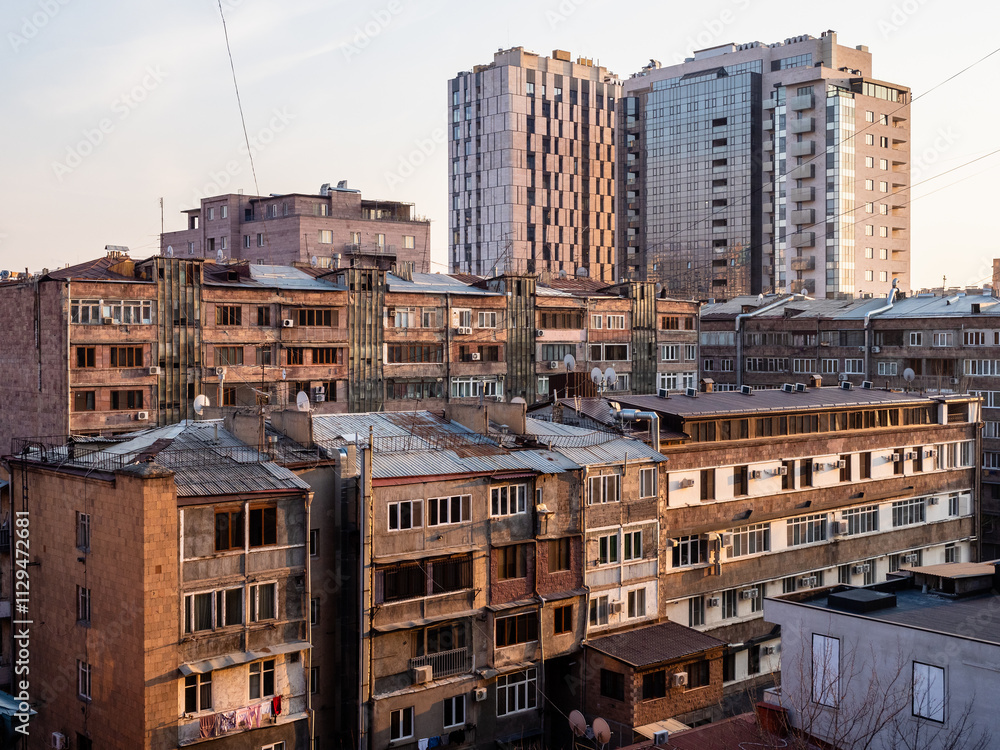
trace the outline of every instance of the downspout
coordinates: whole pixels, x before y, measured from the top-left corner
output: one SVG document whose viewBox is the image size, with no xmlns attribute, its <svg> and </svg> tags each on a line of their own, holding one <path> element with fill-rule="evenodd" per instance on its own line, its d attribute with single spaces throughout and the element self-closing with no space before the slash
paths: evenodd
<svg viewBox="0 0 1000 750">
<path fill-rule="evenodd" d="M 897 279 L 894 278 L 887 304 L 870 312 L 866 313 L 864 320 L 864 337 L 865 353 L 864 380 L 871 381 L 870 372 L 870 355 L 871 345 L 870 340 L 871 336 L 870 321 L 872 316 L 889 310 L 893 307 L 895 298 L 897 291 Z"/>
<path fill-rule="evenodd" d="M 622 420 L 637 421 L 644 420 L 649 422 L 650 444 L 655 452 L 660 452 L 660 441 L 659 416 L 656 412 L 648 411 L 641 411 L 633 409 L 623 409 L 618 413 Z"/>
<path fill-rule="evenodd" d="M 737 315 L 735 319 L 736 345 L 736 366 L 737 380 L 736 385 L 737 389 L 741 388 L 743 384 L 743 375 L 744 371 L 743 356 L 742 323 L 744 319 L 751 318 L 777 308 L 795 300 L 804 300 L 813 299 L 801 294 L 794 294 L 759 308 L 749 313 L 742 313 Z"/>
<path fill-rule="evenodd" d="M 307 492 L 305 499 L 305 524 L 306 536 L 305 573 L 305 604 L 304 611 L 309 613 L 306 619 L 307 641 L 309 643 L 308 670 L 305 676 L 308 688 L 306 692 L 306 707 L 309 724 L 310 747 L 314 747 L 315 731 L 315 719 L 312 704 L 312 694 L 311 683 L 313 660 L 312 620 L 311 595 L 312 591 L 311 578 L 311 556 L 309 552 L 309 531 L 311 527 L 311 504 L 314 497 L 314 492 Z"/>
</svg>

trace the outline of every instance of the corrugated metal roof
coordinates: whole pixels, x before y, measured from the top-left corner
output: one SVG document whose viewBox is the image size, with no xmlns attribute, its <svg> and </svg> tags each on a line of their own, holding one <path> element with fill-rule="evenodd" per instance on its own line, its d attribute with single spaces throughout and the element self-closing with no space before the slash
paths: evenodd
<svg viewBox="0 0 1000 750">
<path fill-rule="evenodd" d="M 643 442 L 632 438 L 610 434 L 575 426 L 527 418 L 525 431 L 543 443 L 552 438 L 552 450 L 559 453 L 580 466 L 600 465 L 614 463 L 620 463 L 626 460 L 649 460 L 657 462 L 667 461 L 667 458 Z"/>
<path fill-rule="evenodd" d="M 386 280 L 389 291 L 397 293 L 430 294 L 454 294 L 478 296 L 503 296 L 498 293 L 470 285 L 454 277 L 444 274 L 413 273 L 413 281 L 407 281 L 387 272 Z"/>
<path fill-rule="evenodd" d="M 877 313 L 878 320 L 892 319 L 950 318 L 980 315 L 984 317 L 1000 315 L 1000 300 L 989 295 L 971 295 L 957 291 L 950 295 L 914 295 L 895 301 L 891 309 Z M 865 315 L 886 306 L 889 301 L 885 298 L 841 300 L 812 299 L 794 300 L 754 317 L 760 318 L 822 319 L 853 321 L 863 320 Z M 702 320 L 734 319 L 747 305 L 750 312 L 778 301 L 783 296 L 768 296 L 759 304 L 756 297 L 738 297 L 725 302 L 703 306 L 701 313 Z M 974 304 L 979 306 L 978 314 L 971 311 Z"/>
<path fill-rule="evenodd" d="M 640 668 L 678 659 L 724 645 L 723 641 L 677 623 L 668 621 L 659 624 L 588 640 L 585 645 L 632 666 Z"/>
<path fill-rule="evenodd" d="M 250 264 L 249 269 L 253 281 L 262 286 L 274 288 L 321 291 L 329 291 L 333 289 L 345 289 L 328 280 L 320 280 L 300 269 L 291 266 Z"/>
</svg>

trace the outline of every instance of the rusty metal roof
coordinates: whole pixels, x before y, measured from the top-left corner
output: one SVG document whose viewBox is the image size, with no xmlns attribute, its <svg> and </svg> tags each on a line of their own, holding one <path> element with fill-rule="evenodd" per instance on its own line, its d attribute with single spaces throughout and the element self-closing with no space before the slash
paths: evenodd
<svg viewBox="0 0 1000 750">
<path fill-rule="evenodd" d="M 671 621 L 592 639 L 583 644 L 636 668 L 642 668 L 680 659 L 718 647 L 726 645 L 724 641 Z"/>
</svg>

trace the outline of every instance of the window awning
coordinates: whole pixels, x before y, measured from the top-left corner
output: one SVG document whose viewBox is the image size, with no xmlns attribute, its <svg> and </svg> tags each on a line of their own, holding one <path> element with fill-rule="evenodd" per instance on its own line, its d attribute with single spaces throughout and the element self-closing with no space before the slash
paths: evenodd
<svg viewBox="0 0 1000 750">
<path fill-rule="evenodd" d="M 255 651 L 241 652 L 234 652 L 195 662 L 180 665 L 179 670 L 185 677 L 193 674 L 202 674 L 221 669 L 242 665 L 256 660 L 298 651 L 311 649 L 311 645 L 306 641 L 293 641 L 263 648 Z"/>
</svg>

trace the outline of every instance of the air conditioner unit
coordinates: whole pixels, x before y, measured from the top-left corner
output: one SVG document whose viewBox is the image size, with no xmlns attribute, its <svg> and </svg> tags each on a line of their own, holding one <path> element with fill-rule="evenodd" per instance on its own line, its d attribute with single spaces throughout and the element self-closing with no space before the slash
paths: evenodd
<svg viewBox="0 0 1000 750">
<path fill-rule="evenodd" d="M 325 402 L 326 394 L 324 387 L 316 387 L 312 389 L 312 400 L 317 403 L 321 402 Z"/>
<path fill-rule="evenodd" d="M 477 352 L 474 352 L 470 354 L 471 361 L 479 361 L 481 358 L 481 354 Z"/>
<path fill-rule="evenodd" d="M 833 533 L 836 535 L 844 535 L 848 533 L 848 521 L 834 521 L 833 524 Z"/>
<path fill-rule="evenodd" d="M 879 353 L 880 351 L 880 347 L 878 346 L 872 346 L 871 348 L 871 352 L 874 353 Z"/>
<path fill-rule="evenodd" d="M 150 366 L 148 369 L 148 375 L 158 375 L 162 372 L 159 366 Z"/>
<path fill-rule="evenodd" d="M 67 736 L 60 732 L 53 732 L 50 736 L 50 747 L 59 750 L 65 750 L 68 746 Z"/>
<path fill-rule="evenodd" d="M 224 376 L 226 371 L 225 367 L 215 367 L 215 374 L 220 377 Z"/>
<path fill-rule="evenodd" d="M 559 366 L 559 362 L 557 361 L 550 361 L 548 364 L 549 369 L 555 369 Z"/>
<path fill-rule="evenodd" d="M 433 680 L 433 667 L 430 665 L 420 666 L 414 667 L 414 684 L 420 684 L 430 682 Z"/>
<path fill-rule="evenodd" d="M 778 476 L 786 476 L 788 473 L 788 466 L 783 465 L 776 468 L 774 473 Z"/>
<path fill-rule="evenodd" d="M 654 746 L 666 745 L 669 741 L 670 734 L 669 731 L 663 730 L 654 733 L 654 739 L 653 737 Z"/>
<path fill-rule="evenodd" d="M 282 327 L 286 328 L 290 328 L 294 326 L 294 321 L 291 319 L 283 319 L 282 322 Z"/>
<path fill-rule="evenodd" d="M 137 413 L 136 418 L 137 420 L 144 421 L 149 419 L 149 411 L 141 411 Z"/>
<path fill-rule="evenodd" d="M 852 574 L 857 575 L 864 574 L 870 572 L 870 564 L 852 565 Z"/>
<path fill-rule="evenodd" d="M 903 459 L 902 458 L 902 454 L 901 454 L 897 452 L 892 454 L 891 455 L 891 459 L 894 463 L 898 462 Z"/>
<path fill-rule="evenodd" d="M 623 608 L 623 602 L 620 600 L 614 600 L 610 602 L 610 613 L 620 613 Z"/>
<path fill-rule="evenodd" d="M 753 391 L 752 387 L 748 385 L 744 385 L 740 387 L 740 393 L 743 395 L 752 395 Z"/>
<path fill-rule="evenodd" d="M 476 688 L 474 691 L 474 697 L 476 702 L 481 702 L 486 700 L 487 694 L 487 688 Z"/>
<path fill-rule="evenodd" d="M 707 601 L 707 607 L 716 607 L 720 606 L 721 601 L 719 597 L 709 597 Z"/>
<path fill-rule="evenodd" d="M 932 496 L 928 498 L 928 504 L 933 506 L 934 505 L 938 505 L 940 501 L 940 497 Z"/>
<path fill-rule="evenodd" d="M 846 468 L 847 464 L 846 460 L 841 459 L 836 461 L 836 466 L 834 466 L 838 469 L 842 469 Z"/>
<path fill-rule="evenodd" d="M 816 576 L 807 576 L 799 579 L 799 586 L 807 588 L 813 587 L 817 585 L 818 579 Z"/>
<path fill-rule="evenodd" d="M 905 460 L 915 460 L 917 456 L 915 451 L 907 451 L 904 456 Z"/>
<path fill-rule="evenodd" d="M 758 591 L 756 588 L 740 591 L 740 599 L 754 599 L 758 597 Z"/>
<path fill-rule="evenodd" d="M 674 687 L 682 687 L 688 685 L 688 676 L 686 672 L 679 672 L 671 675 L 671 682 Z"/>
<path fill-rule="evenodd" d="M 815 462 L 813 465 L 813 470 L 816 471 L 823 471 L 825 467 L 825 464 L 821 462 Z"/>
<path fill-rule="evenodd" d="M 457 335 L 468 335 L 472 334 L 473 328 L 461 326 L 457 328 Z"/>
<path fill-rule="evenodd" d="M 763 471 L 759 470 L 750 470 L 750 479 L 761 479 L 763 476 Z"/>
<path fill-rule="evenodd" d="M 114 322 L 113 318 L 109 317 L 104 317 L 106 318 L 102 318 L 102 324 L 105 325 L 110 325 L 114 324 Z"/>
<path fill-rule="evenodd" d="M 668 389 L 664 388 L 658 388 L 657 392 L 657 396 L 661 398 L 667 398 L 668 396 Z"/>
<path fill-rule="evenodd" d="M 542 337 L 544 333 L 544 329 L 536 329 L 535 334 L 536 337 Z"/>
<path fill-rule="evenodd" d="M 722 533 L 720 536 L 720 542 L 721 546 L 726 547 L 733 545 L 733 533 Z"/>
<path fill-rule="evenodd" d="M 925 452 L 925 457 L 932 458 L 936 457 L 937 453 L 936 449 L 932 448 L 928 448 Z"/>
<path fill-rule="evenodd" d="M 905 564 L 915 564 L 918 560 L 918 554 L 908 554 L 903 556 L 902 561 Z"/>
<path fill-rule="evenodd" d="M 695 483 L 694 479 L 690 478 L 685 478 L 680 481 L 680 488 L 688 488 L 693 487 Z"/>
</svg>

